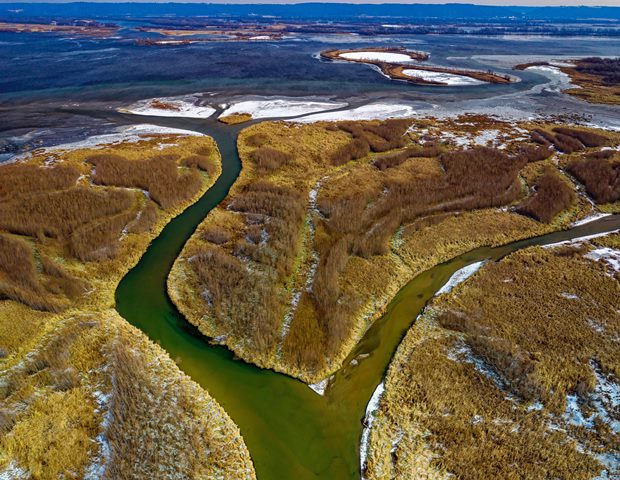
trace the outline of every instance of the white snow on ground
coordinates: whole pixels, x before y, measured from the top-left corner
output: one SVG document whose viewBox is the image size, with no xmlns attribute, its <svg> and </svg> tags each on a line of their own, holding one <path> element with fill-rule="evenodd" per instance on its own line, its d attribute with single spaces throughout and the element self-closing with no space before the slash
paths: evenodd
<svg viewBox="0 0 620 480">
<path fill-rule="evenodd" d="M 564 89 L 572 85 L 570 80 L 570 76 L 561 71 L 559 68 L 552 66 L 531 66 L 526 69 L 526 71 L 534 71 L 544 75 L 551 81 L 547 84 L 535 86 L 533 91 L 543 90 L 554 92 L 559 92 Z"/>
<path fill-rule="evenodd" d="M 571 300 L 578 300 L 579 298 L 579 296 L 578 295 L 567 292 L 561 292 L 561 294 L 560 294 L 563 298 Z"/>
<path fill-rule="evenodd" d="M 595 213 L 593 214 L 588 216 L 578 221 L 572 223 L 570 227 L 573 227 L 589 223 L 600 219 L 612 215 L 608 213 Z"/>
<path fill-rule="evenodd" d="M 202 136 L 203 134 L 198 132 L 187 130 L 164 127 L 148 124 L 139 124 L 135 125 L 116 128 L 116 133 L 114 133 L 92 136 L 80 141 L 46 147 L 42 150 L 46 153 L 63 150 L 74 150 L 88 148 L 96 149 L 127 142 L 133 143 L 154 138 L 153 135 L 174 135 L 197 136 Z M 19 160 L 28 158 L 30 154 L 25 155 L 15 159 Z"/>
<path fill-rule="evenodd" d="M 469 363 L 473 366 L 475 370 L 493 382 L 497 388 L 504 392 L 508 391 L 508 383 L 481 358 L 475 355 L 474 354 L 469 346 L 461 340 L 459 340 L 454 349 L 448 352 L 447 358 L 453 361 Z M 504 397 L 509 400 L 514 401 L 514 397 L 509 393 Z"/>
<path fill-rule="evenodd" d="M 462 75 L 448 73 L 414 69 L 406 69 L 401 72 L 405 75 L 416 78 L 421 78 L 428 81 L 434 81 L 444 83 L 448 85 L 464 86 L 469 85 L 477 85 L 486 83 L 486 82 Z"/>
<path fill-rule="evenodd" d="M 99 446 L 99 450 L 92 462 L 87 466 L 84 477 L 85 480 L 97 480 L 104 476 L 107 466 L 111 458 L 111 450 L 108 439 L 105 432 L 109 426 L 112 420 L 112 415 L 110 407 L 111 401 L 111 394 L 106 394 L 100 391 L 95 391 L 94 396 L 98 406 L 99 411 L 104 412 L 103 419 L 101 423 L 102 432 L 97 435 L 96 442 Z"/>
<path fill-rule="evenodd" d="M 570 62 L 560 61 L 554 60 L 556 61 L 553 61 L 547 62 L 551 65 L 555 67 L 573 67 L 576 65 L 575 64 Z"/>
<path fill-rule="evenodd" d="M 443 286 L 437 291 L 436 296 L 450 292 L 455 286 L 465 281 L 480 269 L 485 262 L 486 261 L 481 261 L 469 265 L 462 268 L 456 271 L 450 278 L 447 283 Z"/>
<path fill-rule="evenodd" d="M 591 366 L 595 375 L 597 382 L 593 392 L 587 397 L 587 403 L 592 412 L 590 416 L 585 417 L 581 409 L 581 405 L 585 402 L 574 394 L 569 394 L 566 399 L 567 405 L 564 415 L 565 420 L 571 424 L 588 428 L 594 427 L 594 422 L 596 417 L 608 425 L 614 433 L 620 433 L 620 423 L 614 415 L 620 405 L 620 385 L 611 379 L 611 377 L 604 374 L 591 362 Z"/>
<path fill-rule="evenodd" d="M 357 60 L 378 61 L 391 63 L 410 62 L 414 61 L 409 55 L 400 53 L 363 51 L 361 52 L 349 52 L 340 54 L 339 57 L 349 60 Z"/>
<path fill-rule="evenodd" d="M 375 413 L 378 409 L 381 398 L 385 389 L 384 383 L 382 381 L 376 388 L 370 399 L 366 409 L 366 413 L 364 421 L 364 426 L 360 443 L 360 462 L 362 473 L 368 456 L 368 445 L 370 433 L 374 419 Z"/>
<path fill-rule="evenodd" d="M 216 110 L 212 107 L 208 106 L 199 106 L 192 103 L 190 96 L 183 99 L 172 97 L 168 98 L 164 97 L 139 101 L 128 107 L 118 109 L 119 112 L 140 115 L 166 117 L 204 118 L 208 118 L 214 114 Z M 156 102 L 160 102 L 163 104 L 169 105 L 174 108 L 167 109 L 158 107 Z"/>
<path fill-rule="evenodd" d="M 20 467 L 13 461 L 7 466 L 4 470 L 0 471 L 0 480 L 23 480 L 31 478 L 30 472 Z"/>
<path fill-rule="evenodd" d="M 308 384 L 309 387 L 318 394 L 322 396 L 324 394 L 329 382 L 329 378 L 327 378 L 323 380 L 314 384 Z"/>
<path fill-rule="evenodd" d="M 327 112 L 310 115 L 302 118 L 296 121 L 307 123 L 307 122 L 328 121 L 353 120 L 367 120 L 397 118 L 409 118 L 415 116 L 416 112 L 412 106 L 401 104 L 394 104 L 374 103 L 361 106 L 356 108 L 334 112 Z"/>
<path fill-rule="evenodd" d="M 466 135 L 459 135 L 452 132 L 444 132 L 441 134 L 441 138 L 443 141 L 450 142 L 460 147 L 466 147 L 471 145 L 471 138 Z"/>
<path fill-rule="evenodd" d="M 284 99 L 264 99 L 262 100 L 250 100 L 238 102 L 231 105 L 219 116 L 223 117 L 234 114 L 244 113 L 251 114 L 254 119 L 277 117 L 291 117 L 330 110 L 347 106 L 347 103 L 316 101 Z"/>
<path fill-rule="evenodd" d="M 587 258 L 596 261 L 600 260 L 604 262 L 616 272 L 620 272 L 620 251 L 618 250 L 606 247 L 599 247 L 589 252 L 584 256 Z"/>
<path fill-rule="evenodd" d="M 456 134 L 452 132 L 438 132 L 441 139 L 446 142 L 450 142 L 459 147 L 485 146 L 489 145 L 489 143 L 497 148 L 505 148 L 507 142 L 499 140 L 504 138 L 499 130 L 493 129 L 480 131 L 476 136 L 467 131 L 463 134 Z"/>
<path fill-rule="evenodd" d="M 259 36 L 255 36 L 248 38 L 251 40 L 269 40 L 272 38 L 268 35 L 257 35 Z"/>
<path fill-rule="evenodd" d="M 542 245 L 542 248 L 554 248 L 563 245 L 580 243 L 592 239 L 597 238 L 611 234 L 620 232 L 620 229 L 616 229 L 616 230 L 599 233 L 576 238 L 569 240 L 562 241 L 558 242 L 552 244 Z"/>
<path fill-rule="evenodd" d="M 486 146 L 490 142 L 495 143 L 501 133 L 500 131 L 495 129 L 489 130 L 483 130 L 477 135 L 473 138 L 473 144 L 481 146 Z"/>
</svg>

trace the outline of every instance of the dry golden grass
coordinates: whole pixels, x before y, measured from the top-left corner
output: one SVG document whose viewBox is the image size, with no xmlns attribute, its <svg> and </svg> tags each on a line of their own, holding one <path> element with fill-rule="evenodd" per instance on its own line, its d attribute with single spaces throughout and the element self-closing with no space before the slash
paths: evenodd
<svg viewBox="0 0 620 480">
<path fill-rule="evenodd" d="M 573 186 L 563 179 L 555 172 L 551 169 L 547 169 L 536 181 L 535 189 L 535 193 L 516 207 L 517 212 L 522 213 L 535 219 L 549 224 L 557 214 L 567 209 L 575 201 L 576 197 Z"/>
<path fill-rule="evenodd" d="M 547 232 L 568 225 L 584 208 L 585 200 L 573 204 L 573 184 L 560 178 L 547 147 L 523 140 L 510 141 L 506 150 L 477 146 L 464 150 L 432 137 L 431 131 L 476 134 L 485 129 L 499 128 L 509 137 L 523 136 L 509 124 L 497 124 L 487 117 L 465 117 L 443 123 L 420 122 L 417 128 L 410 129 L 411 121 L 319 123 L 305 126 L 280 122 L 258 124 L 243 131 L 238 143 L 244 169 L 227 199 L 205 219 L 174 266 L 169 283 L 170 296 L 184 314 L 209 337 L 225 337 L 226 344 L 242 358 L 313 382 L 336 370 L 362 333 L 406 280 L 422 269 L 481 245 L 499 243 Z M 522 211 L 544 221 L 549 225 L 491 208 L 511 205 L 523 199 Z M 548 173 L 529 197 L 523 184 L 522 171 L 533 184 L 547 167 Z M 530 130 L 539 129 L 546 135 L 553 135 L 550 125 L 522 125 Z M 588 131 L 588 140 L 611 142 L 607 137 Z M 574 140 L 577 134 L 570 130 L 562 134 Z"/>
<path fill-rule="evenodd" d="M 56 264 L 47 257 L 36 252 L 30 244 L 17 237 L 0 234 L 0 296 L 24 303 L 35 309 L 57 311 L 67 307 L 70 302 L 86 291 L 88 284 L 66 272 L 61 266 Z"/>
<path fill-rule="evenodd" d="M 133 188 L 138 188 L 148 191 L 149 195 L 161 208 L 166 209 L 173 207 L 194 197 L 201 188 L 201 179 L 197 167 L 202 161 L 199 155 L 193 155 L 189 160 L 185 158 L 183 164 L 197 165 L 188 172 L 179 172 L 178 156 L 169 154 L 165 155 L 158 155 L 146 160 L 129 160 L 119 155 L 107 154 L 99 154 L 88 157 L 87 161 L 94 166 L 93 182 L 97 184 Z"/>
<path fill-rule="evenodd" d="M 602 421 L 594 421 L 592 428 L 572 425 L 565 415 L 567 394 L 575 394 L 586 417 L 594 412 L 589 406 L 597 381 L 593 367 L 617 381 L 620 371 L 615 338 L 620 334 L 620 287 L 599 265 L 582 257 L 587 247 L 563 247 L 553 250 L 534 248 L 513 254 L 499 262 L 486 265 L 480 272 L 448 294 L 438 297 L 410 330 L 398 350 L 388 371 L 385 391 L 371 436 L 367 478 L 446 478 L 448 473 L 464 479 L 509 478 L 593 478 L 603 468 L 593 455 L 612 451 L 619 438 Z"/>
<path fill-rule="evenodd" d="M 95 415 L 95 402 L 86 389 L 75 388 L 65 392 L 55 392 L 35 400 L 16 426 L 12 428 L 4 443 L 7 457 L 17 459 L 19 464 L 28 470 L 34 478 L 44 479 L 69 478 L 82 478 L 82 474 L 90 455 L 94 454 L 94 446 L 92 439 L 98 434 Z"/>
<path fill-rule="evenodd" d="M 577 159 L 571 160 L 567 167 L 568 172 L 575 176 L 585 187 L 588 193 L 596 203 L 611 203 L 620 200 L 620 159 L 608 158 L 586 158 Z"/>
<path fill-rule="evenodd" d="M 8 169 L 13 180 L 2 187 L 9 197 L 2 200 L 25 204 L 43 195 L 77 195 L 87 203 L 84 214 L 64 202 L 50 212 L 48 224 L 57 225 L 58 237 L 42 235 L 27 237 L 0 232 L 0 284 L 19 287 L 29 295 L 0 300 L 0 471 L 10 465 L 29 471 L 35 479 L 84 478 L 87 469 L 100 466 L 105 478 L 157 478 L 163 472 L 177 478 L 255 478 L 250 458 L 236 427 L 209 395 L 182 374 L 161 348 L 148 341 L 142 333 L 128 325 L 113 309 L 115 287 L 126 272 L 136 263 L 150 242 L 171 218 L 182 211 L 214 182 L 220 172 L 219 151 L 211 138 L 163 136 L 156 139 L 112 146 L 106 151 L 123 159 L 119 164 L 130 179 L 144 158 L 155 158 L 163 144 L 166 153 L 175 157 L 180 172 L 201 170 L 200 189 L 187 194 L 165 211 L 138 190 L 120 189 L 90 184 L 92 165 L 86 160 L 102 153 L 96 149 L 44 153 Z M 85 262 L 75 257 L 76 235 L 91 245 L 110 231 L 117 232 L 115 253 Z M 103 203 L 104 215 L 97 211 L 97 200 L 109 198 L 111 191 L 129 194 L 131 208 L 116 215 Z M 50 172 L 59 177 L 48 185 L 39 183 L 39 175 Z M 109 440 L 110 458 L 102 456 L 100 433 Z M 156 165 L 152 175 L 175 173 L 168 165 L 159 170 Z M 157 188 L 156 179 L 146 177 L 150 187 Z M 35 311 L 20 301 L 49 311 Z M 162 448 L 145 450 L 145 446 L 156 444 Z M 51 168 L 40 166 L 46 161 L 55 165 Z M 44 305 L 34 304 L 35 300 L 48 302 Z M 112 229 L 104 224 L 118 222 Z"/>
<path fill-rule="evenodd" d="M 255 478 L 249 455 L 238 430 L 220 406 L 197 385 L 179 371 L 175 364 L 158 347 L 154 349 L 151 343 L 135 329 L 125 327 L 120 329 L 116 338 L 109 348 L 110 367 L 114 381 L 111 387 L 111 418 L 115 418 L 106 431 L 111 450 L 110 468 L 106 471 L 105 478 L 156 478 L 164 476 L 178 478 L 212 478 L 251 479 Z"/>
<path fill-rule="evenodd" d="M 156 140 L 139 142 L 141 146 L 125 144 L 108 149 L 109 153 L 103 154 L 98 150 L 84 150 L 36 154 L 29 161 L 0 166 L 0 228 L 15 235 L 0 235 L 0 255 L 2 259 L 0 295 L 21 301 L 34 308 L 55 311 L 66 308 L 76 297 L 84 292 L 86 284 L 67 272 L 57 260 L 112 261 L 122 252 L 124 236 L 150 232 L 163 210 L 176 211 L 205 189 L 206 181 L 213 181 L 218 174 L 217 149 L 211 140 L 194 139 L 173 146 L 168 137 Z M 159 203 L 159 207 L 147 199 L 138 189 L 144 189 Z M 166 146 L 166 155 L 156 154 L 160 142 Z M 106 184 L 103 189 L 92 183 Z M 30 237 L 26 243 L 18 237 Z M 151 159 L 143 160 L 145 155 L 151 155 Z"/>
<path fill-rule="evenodd" d="M 252 115 L 248 113 L 240 113 L 236 114 L 232 114 L 218 117 L 218 121 L 219 121 L 225 124 L 232 125 L 248 122 L 248 121 L 252 120 Z"/>
<path fill-rule="evenodd" d="M 571 82 L 579 86 L 581 88 L 571 88 L 565 92 L 579 97 L 589 102 L 595 103 L 620 104 L 620 59 L 585 58 L 577 62 L 576 67 L 564 67 L 561 69 L 571 77 Z"/>
</svg>

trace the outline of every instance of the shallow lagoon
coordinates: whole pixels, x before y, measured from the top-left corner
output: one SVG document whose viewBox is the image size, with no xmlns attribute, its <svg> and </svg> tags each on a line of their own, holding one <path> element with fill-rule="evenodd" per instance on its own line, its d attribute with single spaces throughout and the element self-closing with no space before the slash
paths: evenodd
<svg viewBox="0 0 620 480">
<path fill-rule="evenodd" d="M 136 45 L 136 39 L 143 34 L 121 29 L 119 37 L 106 39 L 64 37 L 52 34 L 0 33 L 0 62 L 3 66 L 3 74 L 0 78 L 0 111 L 3 117 L 0 132 L 0 160 L 7 159 L 11 151 L 73 140 L 112 129 L 114 122 L 101 117 L 101 112 L 130 104 L 140 99 L 206 93 L 205 102 L 229 103 L 231 97 L 251 95 L 331 98 L 357 104 L 386 99 L 409 102 L 418 114 L 487 109 L 487 113 L 507 114 L 539 112 L 549 114 L 586 114 L 605 124 L 620 126 L 617 113 L 608 107 L 596 107 L 564 96 L 562 102 L 557 101 L 558 93 L 542 86 L 550 80 L 540 72 L 512 72 L 511 66 L 531 59 L 618 54 L 617 38 L 561 38 L 441 36 L 386 36 L 373 39 L 356 35 L 334 35 L 306 36 L 275 42 L 220 42 L 165 47 Z M 387 79 L 369 65 L 319 60 L 318 53 L 327 48 L 360 48 L 372 46 L 401 46 L 429 52 L 431 64 L 474 69 L 486 69 L 518 75 L 522 81 L 511 85 L 481 85 L 442 87 L 419 86 Z M 99 110 L 98 119 L 88 118 L 91 110 Z"/>
</svg>

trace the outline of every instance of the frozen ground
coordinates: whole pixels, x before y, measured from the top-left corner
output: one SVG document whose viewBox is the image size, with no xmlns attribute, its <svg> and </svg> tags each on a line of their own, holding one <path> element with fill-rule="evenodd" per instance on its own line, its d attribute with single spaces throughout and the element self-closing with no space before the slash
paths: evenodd
<svg viewBox="0 0 620 480">
<path fill-rule="evenodd" d="M 285 118 L 314 113 L 343 107 L 347 106 L 347 103 L 343 103 L 323 101 L 316 101 L 301 99 L 273 98 L 268 99 L 246 100 L 233 103 L 227 107 L 221 115 L 223 117 L 235 114 L 246 113 L 252 115 L 253 119 L 270 118 Z"/>
<path fill-rule="evenodd" d="M 364 470 L 364 466 L 366 462 L 368 454 L 368 443 L 371 430 L 374 419 L 375 413 L 379 408 L 381 398 L 385 389 L 384 383 L 382 381 L 377 387 L 371 397 L 367 405 L 365 418 L 364 421 L 364 427 L 360 443 L 360 463 L 362 471 Z"/>
<path fill-rule="evenodd" d="M 314 114 L 299 119 L 300 122 L 333 121 L 346 120 L 366 120 L 396 118 L 407 118 L 415 116 L 417 112 L 412 106 L 404 104 L 388 103 L 372 103 L 352 109 Z"/>
<path fill-rule="evenodd" d="M 391 63 L 410 62 L 414 61 L 409 55 L 400 53 L 380 52 L 374 52 L 370 51 L 366 52 L 363 51 L 359 52 L 349 52 L 340 54 L 339 57 L 349 60 L 356 60 L 379 61 Z"/>
<path fill-rule="evenodd" d="M 121 143 L 136 142 L 152 138 L 155 135 L 178 135 L 201 136 L 202 134 L 194 131 L 164 127 L 148 124 L 138 124 L 134 125 L 117 128 L 115 133 L 92 136 L 80 141 L 52 146 L 45 148 L 46 153 L 61 150 L 73 150 L 89 148 L 100 148 Z"/>
<path fill-rule="evenodd" d="M 216 110 L 208 105 L 204 106 L 195 104 L 196 100 L 192 97 L 185 97 L 181 98 L 173 97 L 165 97 L 139 101 L 125 108 L 119 108 L 118 111 L 122 113 L 128 113 L 136 115 L 168 117 L 201 118 L 207 118 L 213 115 Z"/>
<path fill-rule="evenodd" d="M 416 78 L 421 78 L 428 81 L 432 81 L 444 83 L 448 85 L 455 86 L 480 85 L 486 83 L 476 79 L 461 75 L 423 70 L 415 69 L 406 69 L 401 72 L 405 75 Z"/>
<path fill-rule="evenodd" d="M 454 287 L 466 280 L 478 271 L 482 266 L 486 262 L 480 261 L 464 267 L 456 271 L 450 278 L 447 283 L 438 290 L 436 296 L 450 292 Z"/>
</svg>

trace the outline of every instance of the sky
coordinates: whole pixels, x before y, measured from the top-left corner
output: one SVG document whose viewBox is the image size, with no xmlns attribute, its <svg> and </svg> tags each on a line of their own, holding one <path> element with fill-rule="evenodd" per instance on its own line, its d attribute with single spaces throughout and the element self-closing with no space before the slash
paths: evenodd
<svg viewBox="0 0 620 480">
<path fill-rule="evenodd" d="M 415 3 L 420 4 L 435 4 L 460 3 L 482 5 L 526 6 L 609 6 L 620 7 L 620 0 L 416 0 L 412 1 L 402 0 L 121 0 L 117 2 L 113 0 L 36 0 L 37 2 L 46 3 L 63 3 L 73 1 L 102 1 L 111 3 L 129 2 L 136 2 L 149 3 L 153 2 L 162 3 L 172 2 L 187 3 L 214 3 L 237 4 L 252 4 L 265 3 L 284 4 L 312 2 L 347 3 L 371 3 L 375 4 L 390 3 L 411 4 Z M 0 3 L 18 2 L 31 3 L 26 0 L 0 0 Z"/>
</svg>

